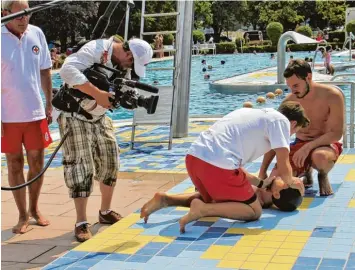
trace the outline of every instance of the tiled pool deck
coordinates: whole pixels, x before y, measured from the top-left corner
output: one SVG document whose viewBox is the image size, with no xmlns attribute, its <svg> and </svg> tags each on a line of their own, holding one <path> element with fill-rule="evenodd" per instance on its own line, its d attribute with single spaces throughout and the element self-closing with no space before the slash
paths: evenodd
<svg viewBox="0 0 355 270">
<path fill-rule="evenodd" d="M 48 265 L 43 269 L 155 269 L 229 269 L 302 269 L 306 270 L 317 269 L 333 270 L 338 269 L 355 269 L 355 192 L 355 149 L 345 149 L 330 175 L 331 183 L 336 195 L 321 198 L 318 193 L 318 183 L 307 195 L 298 211 L 291 213 L 284 213 L 273 209 L 265 210 L 260 220 L 246 223 L 214 217 L 201 219 L 188 225 L 185 234 L 180 234 L 177 221 L 188 210 L 180 207 L 166 208 L 151 215 L 147 225 L 139 217 L 139 209 L 95 236 L 88 241 L 76 247 Z M 168 151 L 166 145 L 157 144 L 137 146 L 138 150 L 128 150 L 131 127 L 120 127 L 117 131 L 117 138 L 121 148 L 121 171 L 134 172 L 175 173 L 186 173 L 184 165 L 184 156 L 190 144 L 200 132 L 211 125 L 214 121 L 195 121 L 190 123 L 189 136 L 186 138 L 174 140 L 173 149 Z M 167 128 L 152 126 L 153 127 L 138 129 L 138 138 L 161 139 L 167 136 Z M 191 181 L 187 179 L 168 191 L 172 193 L 191 192 L 193 188 Z M 256 173 L 260 165 L 260 159 L 246 167 L 249 172 Z M 53 163 L 53 167 L 60 167 L 61 154 L 59 153 Z M 47 158 L 58 142 L 57 141 L 47 153 Z"/>
</svg>

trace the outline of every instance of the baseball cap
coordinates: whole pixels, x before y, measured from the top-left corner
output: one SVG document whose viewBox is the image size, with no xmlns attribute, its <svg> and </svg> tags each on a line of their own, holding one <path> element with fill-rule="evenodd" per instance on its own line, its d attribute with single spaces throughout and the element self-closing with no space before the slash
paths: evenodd
<svg viewBox="0 0 355 270">
<path fill-rule="evenodd" d="M 135 38 L 128 41 L 130 52 L 131 50 L 134 60 L 134 69 L 136 74 L 141 77 L 145 77 L 145 73 L 146 67 L 145 67 L 151 60 L 153 56 L 153 51 L 150 45 L 150 44 L 145 41 L 140 39 Z"/>
</svg>

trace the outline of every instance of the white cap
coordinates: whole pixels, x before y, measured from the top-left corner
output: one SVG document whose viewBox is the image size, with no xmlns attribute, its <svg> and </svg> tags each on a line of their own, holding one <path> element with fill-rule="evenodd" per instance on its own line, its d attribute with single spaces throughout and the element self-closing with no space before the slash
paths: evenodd
<svg viewBox="0 0 355 270">
<path fill-rule="evenodd" d="M 136 74 L 140 77 L 145 77 L 145 73 L 146 67 L 145 67 L 151 60 L 153 56 L 153 51 L 150 45 L 150 44 L 143 40 L 135 38 L 128 41 L 129 47 L 131 52 L 132 52 L 134 60 L 134 69 Z"/>
</svg>

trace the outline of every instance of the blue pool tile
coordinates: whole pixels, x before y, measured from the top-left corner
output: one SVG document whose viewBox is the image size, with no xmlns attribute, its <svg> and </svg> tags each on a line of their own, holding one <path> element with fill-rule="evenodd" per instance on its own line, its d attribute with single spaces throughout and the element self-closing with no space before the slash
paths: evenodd
<svg viewBox="0 0 355 270">
<path fill-rule="evenodd" d="M 327 238 L 332 238 L 333 234 L 333 232 L 313 232 L 311 236 L 312 237 Z"/>
<path fill-rule="evenodd" d="M 84 258 L 82 259 L 73 265 L 74 266 L 79 266 L 84 267 L 84 266 L 88 268 L 92 267 L 93 266 L 102 260 L 90 259 L 86 259 Z"/>
<path fill-rule="evenodd" d="M 344 252 L 330 251 L 329 250 L 325 252 L 323 256 L 324 258 L 337 259 L 348 259 L 349 254 L 348 252 Z"/>
<path fill-rule="evenodd" d="M 89 253 L 86 257 L 85 255 L 85 260 L 88 259 L 102 260 L 109 255 L 109 253 L 99 252 L 95 252 L 93 253 Z"/>
<path fill-rule="evenodd" d="M 150 249 L 161 249 L 167 246 L 167 243 L 155 242 L 150 242 L 143 248 Z"/>
<path fill-rule="evenodd" d="M 63 266 L 50 264 L 45 267 L 41 269 L 43 270 L 63 270 L 68 268 L 68 265 Z"/>
<path fill-rule="evenodd" d="M 179 255 L 183 250 L 182 249 L 178 250 L 170 249 L 164 249 L 160 251 L 156 256 L 162 256 L 171 257 L 175 257 Z"/>
<path fill-rule="evenodd" d="M 162 256 L 155 256 L 149 260 L 148 265 L 152 265 L 152 264 L 157 265 L 164 266 L 162 267 L 166 266 L 172 262 L 173 258 L 174 257 Z"/>
<path fill-rule="evenodd" d="M 346 265 L 346 267 L 351 268 L 355 268 L 355 260 L 349 260 Z"/>
<path fill-rule="evenodd" d="M 206 231 L 209 233 L 215 232 L 224 233 L 227 229 L 228 228 L 220 227 L 211 227 Z"/>
<path fill-rule="evenodd" d="M 241 239 L 243 235 L 244 234 L 223 234 L 221 237 L 221 239 L 226 240 L 236 240 L 236 241 Z"/>
<path fill-rule="evenodd" d="M 350 253 L 349 258 L 349 260 L 354 260 L 355 262 L 355 253 Z"/>
<path fill-rule="evenodd" d="M 174 243 L 174 242 L 170 244 L 165 247 L 164 249 L 175 250 L 182 250 L 186 248 L 187 248 L 187 246 L 191 243 Z"/>
<path fill-rule="evenodd" d="M 294 265 L 292 269 L 293 270 L 317 270 L 317 267 L 319 266 L 314 266 L 308 265 L 310 266 L 306 265 Z"/>
<path fill-rule="evenodd" d="M 343 268 L 346 262 L 346 260 L 338 259 L 331 259 L 323 258 L 321 262 L 320 267 L 338 267 L 338 269 Z"/>
<path fill-rule="evenodd" d="M 179 253 L 178 258 L 182 257 L 183 258 L 200 258 L 200 256 L 205 252 L 201 251 L 190 251 L 187 250 L 183 251 L 180 255 Z"/>
<path fill-rule="evenodd" d="M 209 247 L 211 245 L 203 245 L 193 244 L 189 246 L 185 249 L 188 251 L 206 251 Z"/>
<path fill-rule="evenodd" d="M 304 257 L 299 257 L 296 262 L 295 264 L 298 265 L 304 265 L 317 266 L 319 263 L 321 259 L 320 258 Z"/>
<path fill-rule="evenodd" d="M 299 256 L 302 257 L 307 257 L 318 258 L 322 258 L 324 254 L 324 251 L 318 250 L 314 250 L 312 251 L 311 249 L 312 252 L 309 251 L 311 250 L 302 250 Z"/>
<path fill-rule="evenodd" d="M 173 243 L 181 243 L 186 244 L 191 243 L 196 240 L 196 238 L 186 237 L 177 237 L 174 241 Z"/>
<path fill-rule="evenodd" d="M 195 267 L 207 267 L 211 268 L 212 267 L 216 267 L 217 265 L 220 261 L 221 260 L 208 260 L 202 259 L 204 260 L 200 260 L 194 261 L 196 262 L 192 265 Z"/>
<path fill-rule="evenodd" d="M 129 257 L 132 255 L 125 254 L 113 253 L 109 255 L 103 260 L 118 261 L 124 261 Z"/>
<path fill-rule="evenodd" d="M 68 266 L 75 263 L 81 259 L 75 258 L 63 257 L 61 258 L 60 258 L 52 262 L 51 264 L 60 265 L 66 265 Z"/>
<path fill-rule="evenodd" d="M 153 256 L 157 254 L 160 250 L 161 249 L 151 249 L 143 248 L 139 250 L 134 254 L 138 255 Z"/>
<path fill-rule="evenodd" d="M 339 270 L 339 268 L 337 267 L 331 267 L 319 266 L 317 270 Z"/>
<path fill-rule="evenodd" d="M 125 263 L 121 261 L 117 261 L 103 260 L 98 263 L 93 267 L 90 268 L 90 270 L 94 270 L 111 269 L 125 269 L 124 267 Z M 86 269 L 88 269 L 87 267 Z"/>
<path fill-rule="evenodd" d="M 314 230 L 314 232 L 335 232 L 336 228 L 337 227 L 329 227 L 323 226 L 325 227 L 321 226 L 323 227 L 316 227 Z"/>
<path fill-rule="evenodd" d="M 198 221 L 194 223 L 193 226 L 204 226 L 208 227 L 212 226 L 215 222 L 202 221 Z"/>
<path fill-rule="evenodd" d="M 145 263 L 149 261 L 152 257 L 152 256 L 135 255 L 134 255 L 133 255 L 127 259 L 126 262 L 134 262 Z"/>
<path fill-rule="evenodd" d="M 67 252 L 63 257 L 78 258 L 82 258 L 86 256 L 88 253 L 89 255 L 89 252 L 75 251 L 69 251 L 71 252 Z"/>
</svg>

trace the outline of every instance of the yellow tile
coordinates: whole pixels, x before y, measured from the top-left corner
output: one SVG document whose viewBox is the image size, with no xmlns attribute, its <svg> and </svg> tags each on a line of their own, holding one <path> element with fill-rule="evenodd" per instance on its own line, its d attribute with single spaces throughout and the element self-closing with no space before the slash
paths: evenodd
<svg viewBox="0 0 355 270">
<path fill-rule="evenodd" d="M 267 235 L 275 235 L 286 236 L 290 234 L 290 231 L 286 230 L 270 230 Z"/>
<path fill-rule="evenodd" d="M 283 249 L 279 249 L 276 253 L 277 256 L 298 256 L 301 252 L 301 250 L 284 249 Z"/>
<path fill-rule="evenodd" d="M 237 261 L 246 261 L 249 255 L 250 254 L 241 254 L 231 253 L 227 253 L 223 259 L 223 260 L 234 261 L 234 260 Z"/>
<path fill-rule="evenodd" d="M 134 241 L 143 242 L 149 242 L 155 238 L 157 236 L 142 235 L 138 235 L 133 238 Z"/>
<path fill-rule="evenodd" d="M 118 246 L 100 246 L 102 247 L 98 247 L 95 251 L 95 252 L 99 252 L 112 253 L 118 248 L 120 247 Z"/>
<path fill-rule="evenodd" d="M 308 237 L 313 233 L 310 231 L 291 231 L 290 234 L 290 236 L 302 236 L 307 237 L 308 235 Z"/>
<path fill-rule="evenodd" d="M 92 237 L 91 239 L 105 239 L 109 240 L 113 238 L 114 236 L 115 238 L 115 235 L 108 233 L 104 231 L 104 232 L 99 233 Z"/>
<path fill-rule="evenodd" d="M 127 229 L 122 232 L 124 234 L 133 235 L 137 235 L 143 232 L 145 230 L 143 229 Z"/>
<path fill-rule="evenodd" d="M 117 246 L 117 248 L 122 245 L 130 243 L 130 241 L 126 239 L 127 240 L 121 239 L 111 239 L 101 245 L 106 246 Z"/>
<path fill-rule="evenodd" d="M 115 251 L 116 253 L 129 254 L 134 254 L 140 249 L 146 245 L 146 243 L 138 243 L 134 244 L 130 243 L 129 244 L 125 244 L 121 246 L 116 250 Z"/>
<path fill-rule="evenodd" d="M 82 251 L 91 251 L 95 249 L 95 247 L 102 246 L 106 241 L 107 243 L 107 239 L 91 239 L 87 241 L 74 248 L 73 250 Z"/>
<path fill-rule="evenodd" d="M 237 269 L 241 267 L 241 265 L 245 262 L 243 261 L 231 261 L 223 260 L 219 262 L 217 266 L 219 268 L 233 268 Z"/>
<path fill-rule="evenodd" d="M 353 208 L 355 207 L 355 199 L 351 199 L 353 200 L 349 200 L 351 201 L 349 202 L 348 207 Z"/>
<path fill-rule="evenodd" d="M 243 228 L 230 228 L 224 233 L 233 234 L 245 234 L 248 230 L 249 229 Z"/>
<path fill-rule="evenodd" d="M 274 255 L 265 255 L 251 254 L 247 259 L 248 262 L 270 262 L 273 256 Z"/>
<path fill-rule="evenodd" d="M 212 245 L 207 250 L 200 258 L 209 259 L 221 259 L 228 253 L 231 248 L 230 246 L 226 246 Z"/>
<path fill-rule="evenodd" d="M 247 229 L 246 233 L 244 234 L 247 235 L 267 235 L 268 233 L 268 231 L 267 230 L 259 229 Z"/>
<path fill-rule="evenodd" d="M 246 262 L 240 267 L 243 269 L 254 270 L 265 269 L 265 268 L 267 265 L 267 263 L 253 262 Z"/>
<path fill-rule="evenodd" d="M 355 181 L 355 169 L 353 169 L 349 170 L 349 171 L 345 178 L 346 181 Z"/>
<path fill-rule="evenodd" d="M 302 204 L 298 207 L 298 210 L 304 210 L 308 209 L 310 205 L 314 199 L 315 198 L 303 198 Z"/>
<path fill-rule="evenodd" d="M 151 241 L 153 242 L 157 242 L 170 243 L 176 239 L 176 237 L 162 236 L 158 236 L 156 237 Z"/>
<path fill-rule="evenodd" d="M 239 240 L 235 246 L 251 247 L 255 247 L 258 246 L 258 245 L 260 242 L 261 241 L 247 240 L 240 239 L 242 240 Z"/>
<path fill-rule="evenodd" d="M 191 209 L 187 207 L 176 207 L 176 209 L 174 210 L 179 211 L 188 211 Z"/>
<path fill-rule="evenodd" d="M 288 242 L 286 243 L 287 242 L 283 243 L 280 247 L 282 249 L 286 249 L 301 250 L 304 246 L 306 244 L 302 243 Z"/>
<path fill-rule="evenodd" d="M 126 240 L 131 240 L 133 236 L 129 234 L 125 234 L 121 233 L 122 234 L 118 234 L 113 237 L 113 239 Z"/>
<path fill-rule="evenodd" d="M 273 263 L 269 263 L 265 269 L 268 270 L 291 270 L 293 268 L 293 264 L 283 264 Z"/>
<path fill-rule="evenodd" d="M 277 250 L 278 249 L 270 248 L 256 248 L 253 252 L 253 254 L 266 255 L 273 255 Z"/>
<path fill-rule="evenodd" d="M 242 237 L 240 241 L 248 241 L 246 240 L 250 241 L 248 240 L 259 241 L 264 240 L 266 236 L 264 235 L 246 235 Z"/>
<path fill-rule="evenodd" d="M 234 246 L 230 251 L 231 253 L 238 254 L 251 254 L 255 248 L 253 247 L 238 246 Z"/>
<path fill-rule="evenodd" d="M 288 236 L 285 241 L 286 242 L 290 242 L 305 243 L 308 241 L 309 237 L 295 236 Z"/>
<path fill-rule="evenodd" d="M 205 218 L 200 218 L 199 221 L 200 221 L 215 222 L 221 218 L 218 217 L 203 217 Z"/>
<path fill-rule="evenodd" d="M 265 241 L 265 242 L 263 241 L 259 243 L 258 247 L 269 248 L 279 248 L 281 246 L 282 242 L 277 242 Z"/>
<path fill-rule="evenodd" d="M 297 259 L 297 257 L 293 256 L 274 256 L 271 261 L 273 263 L 281 263 L 290 264 L 294 264 Z"/>
<path fill-rule="evenodd" d="M 264 241 L 270 241 L 281 242 L 285 241 L 286 237 L 287 236 L 285 236 L 269 235 L 267 236 L 265 236 Z"/>
</svg>

